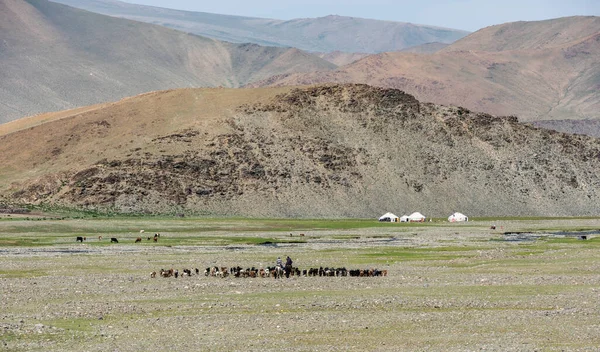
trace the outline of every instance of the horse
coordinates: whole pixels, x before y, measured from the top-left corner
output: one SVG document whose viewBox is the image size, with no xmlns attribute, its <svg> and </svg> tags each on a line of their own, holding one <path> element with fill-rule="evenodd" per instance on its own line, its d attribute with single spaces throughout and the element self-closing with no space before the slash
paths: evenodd
<svg viewBox="0 0 600 352">
<path fill-rule="evenodd" d="M 284 270 L 282 267 L 278 266 L 277 266 L 275 267 L 274 267 L 272 271 L 271 271 L 274 278 L 276 279 L 281 278 L 284 274 Z"/>
<path fill-rule="evenodd" d="M 286 278 L 289 278 L 290 274 L 292 271 L 292 265 L 290 264 L 286 264 L 284 270 L 284 271 Z"/>
</svg>

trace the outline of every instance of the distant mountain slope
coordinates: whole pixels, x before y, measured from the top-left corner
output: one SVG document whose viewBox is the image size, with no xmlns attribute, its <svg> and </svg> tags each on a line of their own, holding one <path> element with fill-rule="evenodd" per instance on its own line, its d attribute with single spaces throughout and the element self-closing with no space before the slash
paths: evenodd
<svg viewBox="0 0 600 352">
<path fill-rule="evenodd" d="M 537 127 L 555 130 L 561 132 L 586 135 L 595 137 L 600 139 L 600 119 L 596 120 L 557 120 L 535 121 L 531 123 Z"/>
<path fill-rule="evenodd" d="M 400 50 L 401 52 L 405 52 L 425 54 L 432 54 L 441 50 L 450 45 L 448 44 L 436 42 L 432 42 L 434 43 L 427 43 L 416 46 L 411 47 Z"/>
<path fill-rule="evenodd" d="M 262 45 L 293 47 L 308 51 L 326 53 L 335 51 L 365 53 L 376 53 L 397 50 L 430 42 L 451 43 L 468 34 L 466 31 L 406 23 L 337 16 L 329 16 L 318 18 L 296 19 L 287 21 L 271 19 L 254 18 L 175 10 L 131 4 L 112 0 L 53 0 L 57 2 L 99 13 L 157 24 L 216 39 L 238 43 L 254 43 Z"/>
<path fill-rule="evenodd" d="M 420 211 L 428 216 L 446 216 L 458 209 L 472 216 L 532 215 L 549 216 L 597 215 L 600 196 L 600 140 L 535 128 L 518 122 L 516 117 L 497 117 L 457 108 L 425 104 L 400 91 L 359 85 L 328 85 L 319 87 L 251 89 L 184 89 L 155 92 L 75 111 L 48 114 L 8 123 L 15 126 L 0 131 L 0 193 L 9 203 L 48 204 L 123 212 L 184 213 L 237 216 L 328 218 L 335 217 L 376 217 L 389 208 L 406 213 Z"/>
<path fill-rule="evenodd" d="M 529 50 L 554 48 L 567 46 L 600 32 L 600 17 L 592 16 L 575 16 L 539 21 L 527 21 L 513 22 L 491 26 L 479 30 L 445 48 L 444 51 L 458 51 L 463 50 L 486 51 Z"/>
<path fill-rule="evenodd" d="M 403 53 L 385 53 L 369 56 L 335 71 L 280 75 L 249 85 L 258 86 L 301 85 L 334 82 L 346 83 L 353 82 L 400 89 L 414 95 L 421 100 L 442 104 L 463 106 L 470 109 L 501 115 L 517 115 L 524 121 L 576 119 L 600 119 L 600 21 L 596 19 L 573 17 L 559 20 L 563 29 L 570 33 L 579 33 L 582 37 L 571 34 L 569 41 L 562 45 L 554 44 L 543 48 L 497 51 L 454 50 L 455 45 L 462 47 L 461 41 L 431 55 Z M 579 30 L 581 20 L 598 26 L 593 29 Z M 540 34 L 530 33 L 526 38 L 536 37 L 536 41 L 550 43 Z M 524 27 L 549 33 L 547 28 L 533 25 Z M 519 38 L 515 38 L 514 47 L 524 47 L 525 43 L 518 44 Z M 468 42 L 471 36 L 477 37 L 481 35 L 477 32 L 462 40 Z M 575 29 L 567 30 L 568 21 Z"/>
<path fill-rule="evenodd" d="M 365 53 L 346 53 L 338 51 L 327 53 L 316 53 L 314 54 L 338 66 L 343 66 L 352 63 L 370 55 Z"/>
<path fill-rule="evenodd" d="M 258 46 L 253 44 L 233 44 L 188 34 L 159 26 L 101 15 L 42 0 L 0 0 L 0 123 L 36 113 L 69 108 L 113 100 L 153 90 L 182 87 L 220 86 L 235 87 L 280 73 L 302 72 L 333 69 L 334 65 L 315 56 L 294 49 Z"/>
</svg>

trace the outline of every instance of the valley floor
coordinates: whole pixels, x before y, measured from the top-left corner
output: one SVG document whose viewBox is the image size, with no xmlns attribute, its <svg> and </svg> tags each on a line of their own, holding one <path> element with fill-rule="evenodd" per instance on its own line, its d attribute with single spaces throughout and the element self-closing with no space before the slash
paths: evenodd
<svg viewBox="0 0 600 352">
<path fill-rule="evenodd" d="M 504 351 L 593 351 L 600 343 L 600 219 L 490 220 L 456 224 L 437 222 L 421 224 L 393 224 L 362 220 L 299 220 L 181 219 L 153 218 L 34 220 L 2 218 L 0 228 L 0 349 L 14 351 L 414 351 L 466 351 L 481 350 Z M 225 278 L 204 276 L 205 267 L 266 267 L 289 255 L 300 270 L 315 267 L 338 267 L 387 270 L 386 277 L 357 277 Z M 149 277 L 151 272 L 163 269 L 199 269 L 201 274 L 176 278 Z M 75 243 L 76 236 L 87 237 L 82 243 Z M 158 241 L 149 240 L 156 232 L 161 235 Z M 118 238 L 119 243 L 110 243 L 110 237 Z M 578 239 L 585 232 L 587 240 Z"/>
</svg>

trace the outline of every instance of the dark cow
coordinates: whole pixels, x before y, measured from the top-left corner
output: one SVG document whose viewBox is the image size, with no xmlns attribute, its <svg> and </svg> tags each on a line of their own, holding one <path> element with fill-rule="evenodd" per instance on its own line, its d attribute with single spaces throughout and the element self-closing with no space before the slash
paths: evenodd
<svg viewBox="0 0 600 352">
<path fill-rule="evenodd" d="M 115 237 L 111 238 L 110 242 L 113 243 L 118 243 L 118 242 L 117 238 L 113 238 Z"/>
<path fill-rule="evenodd" d="M 77 235 L 76 242 L 83 242 L 84 239 L 82 238 L 84 237 L 78 236 Z"/>
<path fill-rule="evenodd" d="M 135 243 L 141 242 L 142 240 L 141 236 L 140 238 L 139 236 L 137 239 L 136 237 Z"/>
</svg>

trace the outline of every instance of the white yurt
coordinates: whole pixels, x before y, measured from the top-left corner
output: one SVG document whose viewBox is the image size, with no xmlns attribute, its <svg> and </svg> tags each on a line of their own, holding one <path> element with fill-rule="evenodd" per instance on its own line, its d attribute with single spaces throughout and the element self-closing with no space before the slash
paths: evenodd
<svg viewBox="0 0 600 352">
<path fill-rule="evenodd" d="M 425 220 L 425 216 L 418 212 L 415 212 L 408 216 L 408 221 L 411 222 L 424 222 Z"/>
<path fill-rule="evenodd" d="M 399 218 L 394 214 L 389 212 L 379 217 L 379 221 L 384 222 L 398 222 L 399 220 Z"/>
<path fill-rule="evenodd" d="M 409 217 L 406 215 L 404 215 L 400 217 L 400 222 L 407 222 L 409 221 Z"/>
<path fill-rule="evenodd" d="M 468 217 L 462 213 L 456 212 L 454 213 L 448 217 L 448 221 L 451 222 L 464 222 L 468 221 Z"/>
</svg>

